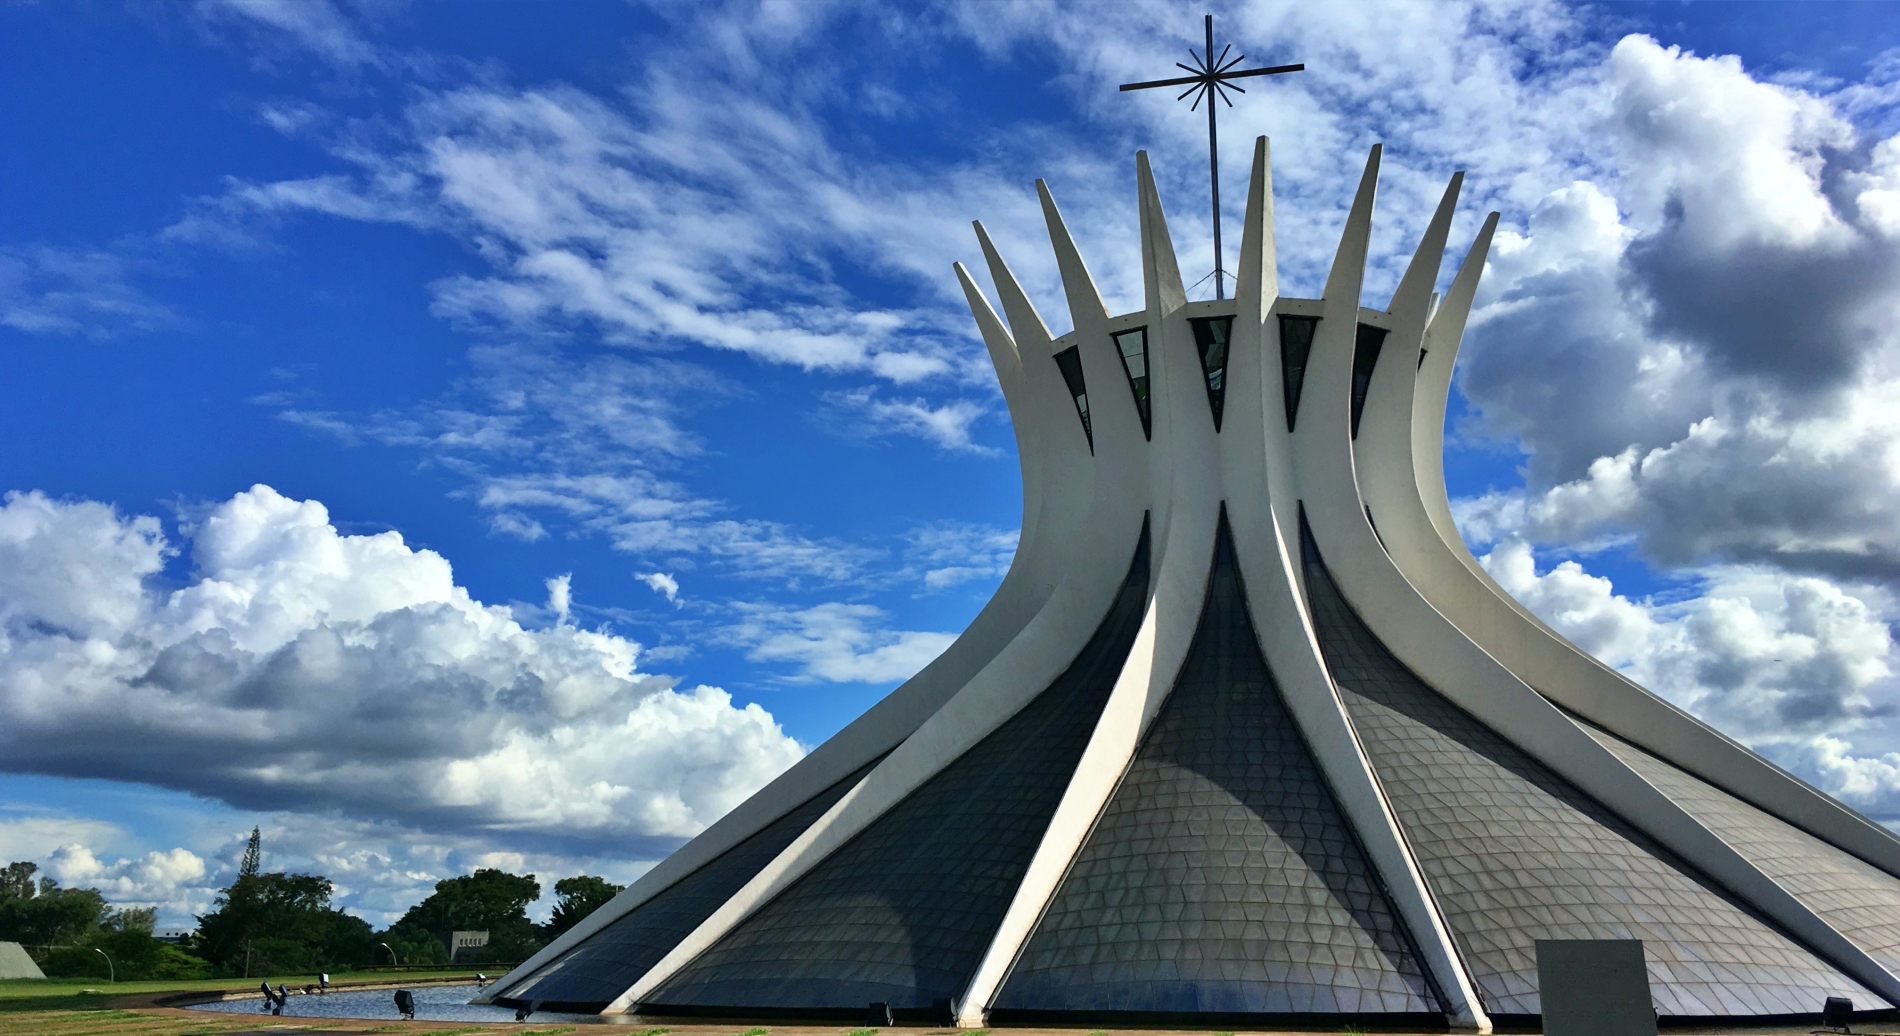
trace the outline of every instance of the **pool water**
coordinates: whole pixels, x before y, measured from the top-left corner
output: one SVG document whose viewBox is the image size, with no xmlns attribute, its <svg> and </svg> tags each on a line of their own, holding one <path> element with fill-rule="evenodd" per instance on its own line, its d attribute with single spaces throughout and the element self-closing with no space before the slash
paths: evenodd
<svg viewBox="0 0 1900 1036">
<path fill-rule="evenodd" d="M 284 1017 L 316 1018 L 401 1019 L 394 1003 L 395 988 L 333 992 L 319 995 L 301 995 L 293 990 L 282 1013 Z M 418 1020 L 502 1022 L 515 1021 L 514 1008 L 468 1003 L 482 988 L 473 984 L 448 986 L 411 986 Z M 189 1009 L 239 1014 L 270 1014 L 265 1001 L 260 997 L 255 999 L 231 1000 L 191 1005 Z M 533 1021 L 598 1022 L 599 1016 L 538 1012 L 531 1017 Z"/>
</svg>

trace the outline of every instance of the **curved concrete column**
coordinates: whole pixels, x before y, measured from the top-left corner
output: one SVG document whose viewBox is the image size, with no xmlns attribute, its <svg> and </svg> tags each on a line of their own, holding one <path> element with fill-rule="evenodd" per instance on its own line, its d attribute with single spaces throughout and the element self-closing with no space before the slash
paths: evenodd
<svg viewBox="0 0 1900 1036">
<path fill-rule="evenodd" d="M 1226 378 L 1226 426 L 1237 433 L 1220 437 L 1220 461 L 1235 548 L 1255 626 L 1268 666 L 1365 852 L 1384 879 L 1395 908 L 1412 935 L 1422 961 L 1446 1000 L 1450 1020 L 1458 1027 L 1488 1033 L 1491 1028 L 1456 949 L 1330 680 L 1296 575 L 1297 539 L 1287 540 L 1281 528 L 1297 528 L 1297 502 L 1292 493 L 1291 451 L 1287 446 L 1277 322 L 1273 306 L 1277 294 L 1268 141 L 1257 139 L 1239 266 L 1235 323 Z M 1285 526 L 1278 512 L 1290 512 Z"/>
<path fill-rule="evenodd" d="M 1015 341 L 960 265 L 956 266 L 1009 407 L 1022 463 L 1024 518 L 1018 549 L 996 592 L 961 635 L 938 658 L 766 786 L 635 881 L 629 887 L 492 985 L 483 1000 L 502 994 L 572 948 L 904 740 L 1013 641 L 1054 592 L 1077 545 L 1076 534 L 1087 513 L 1074 502 L 1091 496 L 1094 471 L 1086 439 L 1059 421 L 1068 398 L 1048 350 L 1046 329 L 1034 337 L 1028 365 L 1023 363 Z"/>
<path fill-rule="evenodd" d="M 1149 580 L 1140 623 L 1099 714 L 1013 892 L 957 1004 L 959 1025 L 980 1026 L 1111 803 L 1169 696 L 1198 636 L 1224 507 L 1241 594 L 1272 681 L 1318 773 L 1257 779 L 1251 794 L 1314 794 L 1322 779 L 1340 813 L 1325 812 L 1327 828 L 1343 819 L 1403 931 L 1377 929 L 1409 946 L 1456 1029 L 1490 1030 L 1475 984 L 1356 728 L 1315 633 L 1299 546 L 1303 514 L 1347 605 L 1395 658 L 1432 688 L 1847 976 L 1900 1004 L 1900 981 L 1794 898 L 1571 717 L 1577 714 L 1864 859 L 1900 874 L 1900 841 L 1581 654 L 1498 588 L 1459 541 L 1442 482 L 1442 422 L 1452 366 L 1498 216 L 1491 214 L 1440 307 L 1431 298 L 1463 178 L 1454 176 L 1386 310 L 1359 306 L 1381 151 L 1369 154 L 1321 300 L 1278 296 L 1267 140 L 1257 141 L 1234 301 L 1188 302 L 1146 153 L 1137 156 L 1145 308 L 1111 316 L 1045 184 L 1036 181 L 1074 330 L 1056 338 L 980 223 L 975 228 L 1003 315 L 959 263 L 956 268 L 1012 416 L 1025 480 L 1022 544 L 996 596 L 941 658 L 498 986 L 500 993 L 871 760 L 882 761 L 606 1008 L 628 1011 L 1039 697 L 1071 666 L 1122 592 L 1131 554 L 1147 528 Z M 1318 320 L 1290 430 L 1281 337 L 1283 316 Z M 1231 318 L 1218 418 L 1195 321 Z M 1361 324 L 1385 332 L 1354 435 L 1353 357 Z M 1144 328 L 1145 417 L 1114 335 Z M 1236 651 L 1231 595 L 1212 630 Z M 1230 877 L 1207 887 L 1242 888 L 1256 879 Z M 1424 996 L 1407 962 L 1408 998 Z M 1152 794 L 1133 782 L 1130 803 Z M 1142 909 L 1170 909 L 1166 894 Z"/>
<path fill-rule="evenodd" d="M 1498 214 L 1492 213 L 1424 337 L 1422 361 L 1378 365 L 1366 406 L 1366 422 L 1378 421 L 1378 434 L 1369 436 L 1362 424 L 1360 485 L 1394 561 L 1443 615 L 1543 696 L 1779 818 L 1890 873 L 1900 876 L 1900 838 L 1754 753 L 1574 646 L 1504 591 L 1471 555 L 1452 520 L 1443 477 L 1443 422 L 1454 362 Z M 1407 302 L 1414 310 L 1428 283 Z"/>
<path fill-rule="evenodd" d="M 1164 216 L 1145 152 L 1137 154 L 1148 337 L 1147 365 L 1152 413 L 1150 481 L 1144 494 L 1154 533 L 1153 575 L 1144 621 L 1085 751 L 993 939 L 960 1002 L 959 1025 L 980 1027 L 989 1003 L 1125 771 L 1143 735 L 1170 690 L 1197 628 L 1213 551 L 1218 502 L 1213 430 L 1197 348 L 1182 311 L 1187 304 Z"/>
<path fill-rule="evenodd" d="M 1352 608 L 1399 661 L 1434 689 L 1704 872 L 1854 979 L 1899 1003 L 1900 982 L 1659 790 L 1649 784 L 1467 636 L 1422 596 L 1393 562 L 1365 510 L 1355 470 L 1350 414 L 1354 341 L 1362 313 L 1358 302 L 1371 220 L 1372 181 L 1376 181 L 1378 154 L 1375 148 L 1326 287 L 1322 318 L 1307 371 L 1300 424 L 1295 435 L 1300 487 L 1313 534 L 1333 576 Z M 1380 366 L 1415 367 L 1417 352 L 1389 339 Z M 1382 529 L 1427 522 L 1422 512 L 1409 519 L 1396 514 L 1384 518 Z"/>
<path fill-rule="evenodd" d="M 1093 479 L 1051 479 L 1043 513 L 1063 528 L 1059 548 L 1054 536 L 1037 536 L 1051 555 L 1061 554 L 1060 581 L 1032 618 L 861 782 L 609 1007 L 606 1014 L 627 1010 L 733 928 L 1008 719 L 1066 669 L 1096 629 L 1118 591 L 1146 516 L 1144 494 L 1126 492 L 1124 486 L 1146 484 L 1148 444 L 1131 394 L 1119 393 L 1127 403 L 1095 405 L 1096 390 L 1090 389 L 1096 448 L 1091 458 L 1084 437 L 1053 430 L 1049 438 L 1065 446 L 1060 462 L 1092 469 Z M 1019 328 L 1046 341 L 1046 327 L 999 256 L 993 264 L 999 289 Z M 1088 384 L 1111 384 L 1110 373 L 1126 384 L 1111 344 L 1081 351 Z M 1034 356 L 1049 346 L 1033 348 L 1021 370 L 1051 387 L 1060 380 L 1053 358 Z M 986 337 L 1006 334 L 984 301 L 977 315 Z M 1064 398 L 1056 412 L 1079 423 L 1072 402 Z M 1046 387 L 1042 405 L 1054 405 Z M 1141 652 L 1147 626 L 1135 647 Z"/>
</svg>

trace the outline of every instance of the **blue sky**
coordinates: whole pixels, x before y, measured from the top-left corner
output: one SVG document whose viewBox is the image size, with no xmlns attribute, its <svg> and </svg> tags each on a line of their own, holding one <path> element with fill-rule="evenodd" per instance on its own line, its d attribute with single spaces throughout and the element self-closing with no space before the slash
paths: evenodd
<svg viewBox="0 0 1900 1036">
<path fill-rule="evenodd" d="M 1021 504 L 1011 430 L 949 266 L 977 256 L 968 220 L 982 218 L 1055 324 L 1062 309 L 1031 183 L 1046 176 L 1116 310 L 1136 304 L 1132 152 L 1152 152 L 1185 270 L 1209 266 L 1203 122 L 1167 97 L 1118 95 L 1115 83 L 1164 75 L 1199 37 L 1201 6 L 469 3 L 10 4 L 0 11 L 0 492 L 0 852 L 185 923 L 227 879 L 246 832 L 261 824 L 269 864 L 332 875 L 346 904 L 381 923 L 445 877 L 481 865 L 632 878 L 932 658 L 972 616 L 1008 566 Z M 1447 468 L 1467 538 L 1508 587 L 1584 646 L 1863 810 L 1900 819 L 1892 623 L 1900 614 L 1900 142 L 1900 22 L 1884 4 L 1445 4 L 1215 4 L 1219 31 L 1259 62 L 1307 61 L 1222 113 L 1232 221 L 1250 136 L 1272 135 L 1284 290 L 1315 295 L 1367 147 L 1387 145 L 1368 304 L 1383 298 L 1452 170 L 1468 173 L 1455 247 L 1496 207 L 1503 224 L 1461 367 Z"/>
</svg>

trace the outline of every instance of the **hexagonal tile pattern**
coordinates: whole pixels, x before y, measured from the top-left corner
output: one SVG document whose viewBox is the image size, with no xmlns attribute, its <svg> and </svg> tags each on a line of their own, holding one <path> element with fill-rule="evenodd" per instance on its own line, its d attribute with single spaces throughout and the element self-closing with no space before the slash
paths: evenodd
<svg viewBox="0 0 1900 1036">
<path fill-rule="evenodd" d="M 1433 1012 L 1441 1010 L 1383 890 L 1280 695 L 1255 637 L 1224 518 L 1206 600 L 1188 657 L 1133 761 L 994 1003 L 997 1008 L 1090 1011 L 1309 1013 Z"/>
<path fill-rule="evenodd" d="M 504 994 L 506 1003 L 541 1001 L 572 1005 L 576 1009 L 599 1010 L 618 997 L 799 836 L 877 764 L 879 757 L 684 877 L 574 947 Z"/>
<path fill-rule="evenodd" d="M 1900 974 L 1900 879 L 1799 829 L 1633 745 L 1580 720 L 1578 724 L 1816 914 L 1894 974 Z"/>
<path fill-rule="evenodd" d="M 1662 1016 L 1814 1014 L 1828 995 L 1847 996 L 1862 1006 L 1885 1003 L 1756 916 L 1672 854 L 1426 685 L 1397 661 L 1345 603 L 1308 534 L 1303 545 L 1311 610 L 1325 657 L 1357 731 L 1489 1012 L 1496 1014 L 1539 1014 L 1534 947 L 1537 939 L 1643 939 L 1653 995 Z"/>
<path fill-rule="evenodd" d="M 1025 707 L 744 921 L 662 986 L 643 1006 L 662 1015 L 670 1007 L 835 1008 L 861 1010 L 870 1002 L 883 1001 L 895 1008 L 930 1007 L 936 999 L 960 997 L 1016 889 L 1066 787 L 1139 629 L 1147 595 L 1149 539 L 1145 529 L 1122 591 L 1091 639 L 1068 669 Z"/>
</svg>

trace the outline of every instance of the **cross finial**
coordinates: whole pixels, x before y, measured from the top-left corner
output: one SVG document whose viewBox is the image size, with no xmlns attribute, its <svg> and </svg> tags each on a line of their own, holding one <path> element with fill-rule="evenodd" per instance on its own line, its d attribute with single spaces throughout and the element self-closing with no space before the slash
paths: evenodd
<svg viewBox="0 0 1900 1036">
<path fill-rule="evenodd" d="M 1227 59 L 1231 44 L 1223 48 L 1218 58 L 1213 53 L 1213 16 L 1209 13 L 1205 17 L 1206 49 L 1201 55 L 1189 52 L 1196 65 L 1177 63 L 1177 67 L 1190 72 L 1190 76 L 1120 85 L 1122 92 L 1170 86 L 1189 86 L 1176 100 L 1194 96 L 1190 111 L 1196 109 L 1203 100 L 1208 104 L 1208 121 L 1215 267 L 1214 274 L 1216 298 L 1224 298 L 1224 273 L 1222 268 L 1221 215 L 1218 182 L 1218 153 L 1215 97 L 1233 107 L 1225 91 L 1245 93 L 1244 89 L 1231 83 L 1234 79 L 1302 71 L 1304 63 L 1234 71 L 1229 71 L 1244 59 L 1244 54 Z"/>
</svg>

